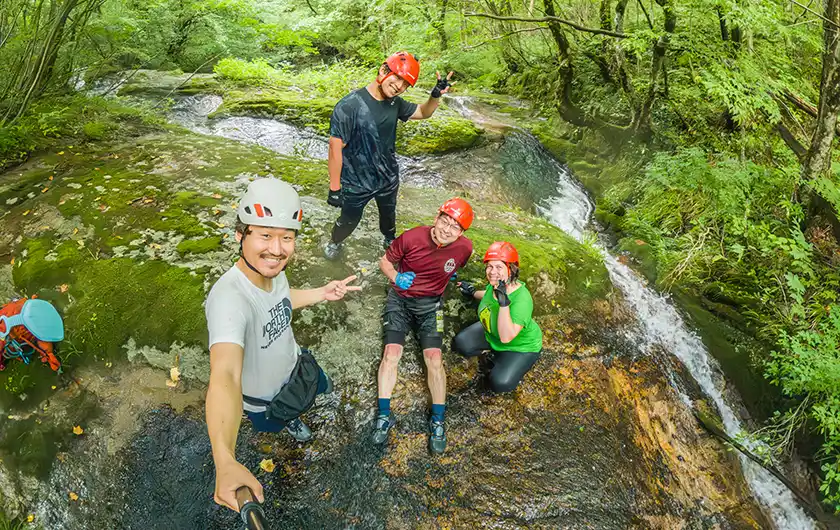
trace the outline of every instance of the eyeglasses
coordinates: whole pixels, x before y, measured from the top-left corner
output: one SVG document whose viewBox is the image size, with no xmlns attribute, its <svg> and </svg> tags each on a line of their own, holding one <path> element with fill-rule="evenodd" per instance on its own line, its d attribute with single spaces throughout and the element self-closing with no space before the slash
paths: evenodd
<svg viewBox="0 0 840 530">
<path fill-rule="evenodd" d="M 457 232 L 462 230 L 461 225 L 456 221 L 452 219 L 443 216 L 439 216 L 438 221 L 443 229 L 450 232 Z"/>
</svg>

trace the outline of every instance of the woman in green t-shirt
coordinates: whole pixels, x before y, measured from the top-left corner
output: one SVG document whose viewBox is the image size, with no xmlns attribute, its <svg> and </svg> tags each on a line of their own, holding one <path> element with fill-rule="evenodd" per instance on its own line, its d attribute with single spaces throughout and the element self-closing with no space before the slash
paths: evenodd
<svg viewBox="0 0 840 530">
<path fill-rule="evenodd" d="M 464 295 L 480 300 L 478 311 L 479 321 L 460 331 L 454 339 L 453 348 L 464 357 L 478 356 L 488 350 L 492 352 L 493 367 L 489 375 L 490 388 L 497 393 L 513 391 L 527 372 L 539 359 L 542 348 L 542 331 L 532 317 L 533 301 L 530 293 L 523 282 L 519 280 L 519 258 L 517 250 L 509 242 L 494 242 L 488 249 L 483 259 L 489 288 L 479 291 L 469 282 L 463 281 L 458 284 Z"/>
</svg>

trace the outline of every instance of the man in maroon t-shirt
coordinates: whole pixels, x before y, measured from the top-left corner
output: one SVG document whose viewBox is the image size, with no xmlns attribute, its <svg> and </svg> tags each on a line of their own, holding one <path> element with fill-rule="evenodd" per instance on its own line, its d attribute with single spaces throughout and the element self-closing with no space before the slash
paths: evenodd
<svg viewBox="0 0 840 530">
<path fill-rule="evenodd" d="M 443 321 L 441 297 L 454 272 L 466 264 L 473 250 L 472 242 L 462 234 L 471 226 L 474 215 L 471 206 L 462 199 L 455 198 L 448 201 L 441 207 L 432 226 L 420 226 L 407 231 L 394 240 L 380 262 L 380 268 L 392 283 L 393 288 L 389 290 L 383 314 L 385 342 L 384 354 L 378 372 L 378 404 L 379 410 L 373 435 L 373 443 L 382 444 L 387 440 L 388 431 L 395 424 L 390 408 L 390 400 L 397 378 L 398 365 L 408 331 L 414 330 L 418 336 L 427 369 L 428 384 L 432 397 L 432 412 L 429 425 L 430 429 L 429 448 L 434 455 L 443 453 L 446 446 L 444 422 L 446 390 L 446 377 L 442 361 L 442 331 Z"/>
</svg>

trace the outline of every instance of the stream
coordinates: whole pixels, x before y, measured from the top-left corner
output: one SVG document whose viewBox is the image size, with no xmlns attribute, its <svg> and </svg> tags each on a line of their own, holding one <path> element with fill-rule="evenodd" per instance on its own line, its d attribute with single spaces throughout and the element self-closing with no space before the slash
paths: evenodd
<svg viewBox="0 0 840 530">
<path fill-rule="evenodd" d="M 612 281 L 635 311 L 638 324 L 625 330 L 626 337 L 645 355 L 656 356 L 665 352 L 677 358 L 718 410 L 727 434 L 736 437 L 743 429 L 735 410 L 739 409 L 738 397 L 726 390 L 724 375 L 698 335 L 689 327 L 671 300 L 648 286 L 642 277 L 617 259 L 601 241 L 597 243 Z M 590 222 L 594 208 L 591 198 L 565 167 L 552 158 L 535 138 L 521 131 L 514 131 L 506 137 L 504 146 L 518 171 L 510 171 L 511 164 L 502 162 L 501 179 L 521 181 L 528 178 L 535 190 L 526 190 L 539 213 L 559 228 L 580 241 L 598 239 Z M 326 140 L 289 125 L 268 119 L 241 117 L 207 120 L 206 116 L 221 104 L 219 96 L 189 96 L 179 100 L 172 109 L 171 120 L 197 132 L 258 144 L 286 155 L 300 155 L 322 159 L 326 157 Z M 804 530 L 814 528 L 814 523 L 798 505 L 792 493 L 768 472 L 744 456 L 739 455 L 744 474 L 753 493 L 779 530 Z M 403 181 L 412 186 L 435 186 L 461 166 L 460 153 L 429 160 L 400 158 Z M 448 104 L 464 116 L 480 124 L 499 120 L 474 110 L 469 97 L 455 96 L 448 98 Z M 480 159 L 472 161 L 482 167 L 499 166 L 499 160 Z M 680 391 L 687 407 L 693 407 L 690 398 Z M 673 384 L 680 386 L 678 378 L 672 377 Z M 527 175 L 516 175 L 523 170 Z"/>
</svg>

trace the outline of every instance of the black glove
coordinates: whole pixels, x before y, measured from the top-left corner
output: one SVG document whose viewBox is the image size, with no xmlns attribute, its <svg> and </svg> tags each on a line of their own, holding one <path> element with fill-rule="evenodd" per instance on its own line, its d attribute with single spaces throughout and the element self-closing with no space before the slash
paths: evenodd
<svg viewBox="0 0 840 530">
<path fill-rule="evenodd" d="M 506 291 L 506 284 L 504 280 L 500 280 L 498 284 L 494 289 L 495 295 L 500 307 L 507 307 L 511 304 L 510 299 Z"/>
<path fill-rule="evenodd" d="M 461 281 L 458 285 L 462 295 L 469 298 L 473 298 L 476 291 L 475 286 L 471 282 L 467 281 Z"/>
<path fill-rule="evenodd" d="M 343 204 L 343 200 L 342 195 L 340 187 L 339 190 L 329 190 L 327 202 L 330 206 L 341 208 Z"/>
<path fill-rule="evenodd" d="M 431 94 L 431 98 L 440 98 L 442 94 L 442 91 L 452 86 L 449 81 L 446 77 L 441 77 L 443 78 L 438 79 L 436 86 L 432 89 Z"/>
</svg>

